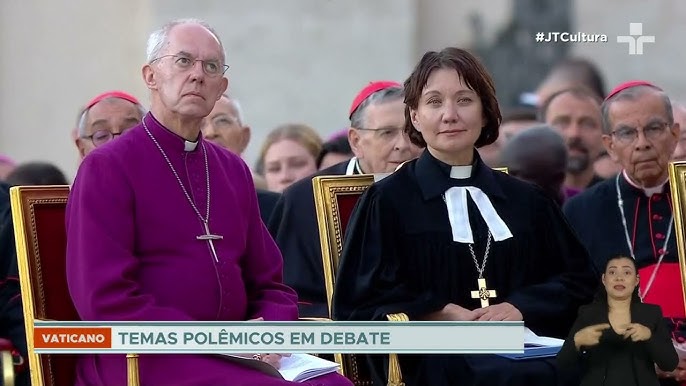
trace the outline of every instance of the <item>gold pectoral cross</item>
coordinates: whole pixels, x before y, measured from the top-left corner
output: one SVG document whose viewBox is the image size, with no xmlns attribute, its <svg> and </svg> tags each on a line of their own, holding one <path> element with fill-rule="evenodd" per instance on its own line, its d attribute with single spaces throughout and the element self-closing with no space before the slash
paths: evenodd
<svg viewBox="0 0 686 386">
<path fill-rule="evenodd" d="M 219 235 L 215 235 L 210 232 L 207 222 L 204 222 L 205 234 L 197 236 L 196 235 L 196 239 L 206 241 L 208 241 L 211 252 L 216 263 L 218 263 L 218 259 L 216 251 L 214 245 L 213 240 L 222 240 L 223 236 Z"/>
<path fill-rule="evenodd" d="M 471 291 L 471 297 L 474 299 L 481 299 L 481 308 L 489 306 L 489 299 L 497 296 L 495 290 L 487 289 L 486 279 L 480 278 L 478 280 L 478 290 Z"/>
</svg>

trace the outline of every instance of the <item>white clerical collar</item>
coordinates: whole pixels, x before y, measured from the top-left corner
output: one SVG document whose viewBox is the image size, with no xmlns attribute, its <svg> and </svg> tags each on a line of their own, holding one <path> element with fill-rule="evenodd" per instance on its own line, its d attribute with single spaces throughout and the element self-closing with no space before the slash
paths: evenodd
<svg viewBox="0 0 686 386">
<path fill-rule="evenodd" d="M 391 175 L 393 173 L 376 173 L 372 174 L 373 178 L 374 178 L 374 182 L 377 182 Z"/>
<path fill-rule="evenodd" d="M 499 215 L 488 197 L 481 189 L 473 186 L 466 186 L 464 187 L 452 187 L 447 190 L 444 196 L 448 212 L 449 221 L 451 225 L 453 240 L 456 242 L 473 244 L 474 240 L 467 207 L 467 193 L 471 196 L 495 241 L 501 241 L 513 237 L 513 235 L 504 221 Z"/>
<path fill-rule="evenodd" d="M 356 172 L 359 174 L 363 174 L 360 169 L 356 157 L 352 157 L 349 161 L 347 166 L 346 169 L 345 175 L 352 175 L 356 173 Z"/>
<path fill-rule="evenodd" d="M 404 165 L 412 160 L 412 159 L 408 160 L 407 160 L 398 165 L 394 170 L 394 172 L 400 170 Z"/>
<path fill-rule="evenodd" d="M 663 193 L 665 184 L 669 182 L 668 178 L 662 183 L 654 187 L 650 188 L 646 188 L 642 187 L 636 183 L 630 178 L 624 169 L 622 173 L 625 180 L 632 186 L 640 190 L 642 190 L 647 197 L 651 197 L 652 195 L 657 194 Z"/>
<path fill-rule="evenodd" d="M 466 165 L 464 166 L 452 166 L 451 169 L 450 174 L 450 178 L 455 179 L 466 179 L 470 177 L 471 177 L 472 167 L 472 165 Z"/>
<path fill-rule="evenodd" d="M 184 151 L 189 152 L 190 152 L 195 150 L 199 142 L 199 141 L 192 142 L 187 140 L 184 140 Z"/>
<path fill-rule="evenodd" d="M 456 242 L 473 244 L 474 240 L 467 207 L 467 195 L 469 194 L 476 205 L 482 217 L 486 223 L 492 236 L 495 241 L 501 241 L 513 237 L 511 232 L 503 220 L 498 214 L 487 195 L 479 188 L 472 186 L 459 186 L 448 189 L 445 194 L 445 200 L 448 211 L 449 219 L 452 228 L 453 240 Z M 463 166 L 451 166 L 450 178 L 455 179 L 466 179 L 471 177 L 473 166 L 469 165 Z"/>
<path fill-rule="evenodd" d="M 358 161 L 356 157 L 352 157 L 349 161 L 347 166 L 345 175 L 352 175 L 357 174 L 361 175 L 364 174 L 361 169 Z M 374 182 L 377 182 L 388 176 L 393 173 L 375 173 L 371 175 L 374 177 Z"/>
</svg>

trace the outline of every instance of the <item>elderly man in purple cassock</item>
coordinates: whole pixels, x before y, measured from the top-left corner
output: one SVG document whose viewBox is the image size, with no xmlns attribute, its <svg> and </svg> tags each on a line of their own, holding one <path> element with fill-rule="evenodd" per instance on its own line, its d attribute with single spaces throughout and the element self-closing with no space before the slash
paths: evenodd
<svg viewBox="0 0 686 386">
<path fill-rule="evenodd" d="M 151 93 L 151 109 L 140 124 L 124 133 L 118 141 L 111 141 L 97 148 L 84 159 L 74 183 L 67 207 L 67 270 L 69 289 L 80 318 L 91 321 L 197 321 L 294 320 L 298 317 L 295 293 L 282 283 L 282 257 L 261 221 L 250 170 L 239 157 L 203 139 L 200 133 L 201 123 L 228 86 L 224 49 L 216 33 L 205 23 L 192 20 L 170 22 L 148 40 L 147 61 L 142 70 L 143 78 Z M 213 385 L 288 385 L 292 383 L 217 356 L 191 355 L 141 355 L 140 376 L 142 385 Z M 78 385 L 126 385 L 125 357 L 120 355 L 79 356 L 77 372 Z M 334 373 L 301 383 L 307 385 L 350 385 L 349 381 Z"/>
</svg>

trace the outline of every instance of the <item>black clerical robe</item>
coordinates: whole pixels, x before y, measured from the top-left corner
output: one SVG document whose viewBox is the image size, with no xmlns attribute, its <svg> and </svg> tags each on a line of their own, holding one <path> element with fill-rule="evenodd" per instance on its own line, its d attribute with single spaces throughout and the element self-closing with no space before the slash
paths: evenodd
<svg viewBox="0 0 686 386">
<path fill-rule="evenodd" d="M 341 320 L 384 320 L 386 314 L 404 312 L 413 320 L 442 309 L 449 302 L 471 309 L 480 308 L 480 300 L 472 298 L 471 291 L 476 290 L 478 274 L 467 244 L 454 242 L 443 194 L 452 186 L 475 186 L 485 193 L 514 236 L 508 239 L 492 243 L 484 273 L 488 288 L 498 291 L 491 303 L 509 302 L 521 312 L 528 327 L 540 335 L 565 337 L 575 319 L 578 307 L 590 301 L 597 284 L 587 253 L 565 221 L 558 206 L 537 187 L 487 167 L 476 154 L 471 177 L 463 180 L 450 179 L 450 166 L 438 161 L 426 150 L 419 159 L 409 162 L 389 177 L 371 186 L 357 204 L 347 230 L 334 295 L 334 318 Z M 512 361 L 496 356 L 452 356 L 401 356 L 401 363 L 406 385 L 511 385 L 554 384 L 554 367 L 547 361 Z M 474 203 L 468 199 L 469 218 L 475 239 L 474 250 L 480 265 L 484 255 L 488 229 Z M 385 377 L 376 360 L 372 358 L 379 385 Z"/>
<path fill-rule="evenodd" d="M 269 220 L 280 197 L 279 193 L 269 191 L 260 189 L 256 189 L 257 196 L 258 200 L 258 204 L 262 221 L 267 224 Z"/>
<path fill-rule="evenodd" d="M 587 249 L 599 274 L 604 272 L 607 260 L 618 255 L 632 257 L 618 204 L 617 185 L 618 181 L 622 199 L 626 224 L 640 276 L 640 287 L 644 293 L 660 254 L 666 253 L 650 288 L 644 297 L 644 302 L 660 305 L 675 339 L 685 342 L 686 334 L 686 323 L 684 323 L 684 309 L 675 232 L 673 228 L 667 240 L 667 235 L 672 216 L 672 205 L 669 184 L 665 184 L 662 191 L 648 197 L 643 190 L 630 184 L 623 173 L 618 178 L 612 178 L 598 184 L 568 201 L 563 208 L 565 215 Z"/>
<path fill-rule="evenodd" d="M 589 183 L 586 187 L 586 189 L 590 188 L 606 180 L 599 176 L 594 174 L 593 177 Z"/>
<path fill-rule="evenodd" d="M 350 161 L 346 161 L 330 167 L 294 183 L 283 192 L 273 211 L 268 224 L 268 229 L 281 251 L 284 262 L 284 271 L 283 278 L 284 282 L 298 293 L 300 316 L 309 317 L 329 317 L 326 295 L 321 250 L 312 182 L 312 178 L 316 176 L 333 175 L 345 175 Z"/>
</svg>

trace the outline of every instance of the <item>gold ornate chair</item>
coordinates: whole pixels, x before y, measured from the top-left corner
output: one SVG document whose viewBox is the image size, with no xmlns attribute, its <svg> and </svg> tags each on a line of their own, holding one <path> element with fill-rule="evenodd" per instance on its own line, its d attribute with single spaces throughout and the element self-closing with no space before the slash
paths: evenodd
<svg viewBox="0 0 686 386">
<path fill-rule="evenodd" d="M 321 246 L 329 315 L 331 317 L 331 307 L 337 269 L 342 249 L 343 237 L 353 210 L 359 198 L 374 181 L 374 175 L 360 175 L 344 176 L 338 175 L 336 176 L 320 176 L 313 178 L 313 186 Z M 336 354 L 336 360 L 341 364 L 343 375 L 347 377 L 357 386 L 372 386 L 369 369 L 363 363 L 357 354 Z M 398 360 L 397 354 L 389 354 L 388 386 L 403 386 L 402 376 Z M 407 321 L 408 317 L 404 314 L 387 315 L 390 321 Z"/>
<path fill-rule="evenodd" d="M 76 356 L 63 354 L 58 355 L 36 354 L 33 336 L 34 320 L 43 320 L 75 321 L 79 319 L 69 293 L 66 278 L 66 237 L 65 214 L 67 200 L 69 193 L 69 186 L 19 186 L 10 188 L 11 202 L 23 307 L 27 338 L 31 385 L 36 386 L 59 386 L 75 384 Z M 136 354 L 128 354 L 128 386 L 139 386 L 138 375 L 138 360 Z"/>
<path fill-rule="evenodd" d="M 674 225 L 682 282 L 682 288 L 686 288 L 686 227 L 686 218 L 683 217 L 686 215 L 686 161 L 679 161 L 669 163 L 669 178 L 670 188 L 673 205 Z M 683 300 L 686 302 L 686 298 Z"/>
</svg>

